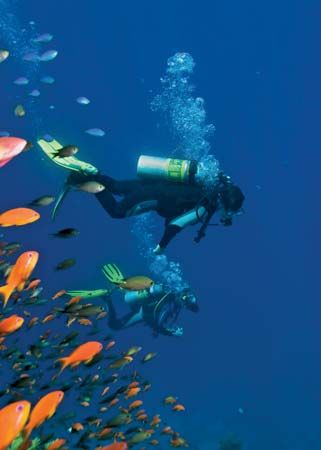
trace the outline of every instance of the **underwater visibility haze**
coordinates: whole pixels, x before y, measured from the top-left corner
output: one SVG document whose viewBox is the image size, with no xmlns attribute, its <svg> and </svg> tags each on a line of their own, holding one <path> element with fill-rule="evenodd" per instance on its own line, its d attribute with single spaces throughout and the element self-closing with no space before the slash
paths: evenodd
<svg viewBox="0 0 321 450">
<path fill-rule="evenodd" d="M 199 450 L 321 450 L 321 415 L 320 314 L 318 280 L 320 256 L 320 214 L 316 196 L 319 192 L 320 151 L 319 118 L 321 65 L 316 63 L 320 40 L 318 2 L 230 2 L 178 0 L 105 2 L 101 0 L 69 2 L 46 0 L 0 0 L 0 72 L 1 86 L 0 137 L 0 369 L 0 449 L 106 449 L 187 448 Z"/>
</svg>

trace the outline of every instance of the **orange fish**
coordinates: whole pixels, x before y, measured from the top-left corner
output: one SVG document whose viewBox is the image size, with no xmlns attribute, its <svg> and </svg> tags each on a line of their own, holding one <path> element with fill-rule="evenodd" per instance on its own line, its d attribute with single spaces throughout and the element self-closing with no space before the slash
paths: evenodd
<svg viewBox="0 0 321 450">
<path fill-rule="evenodd" d="M 159 426 L 160 422 L 161 424 L 161 420 L 159 416 L 160 415 L 155 415 L 152 420 L 150 424 L 152 427 L 157 426 Z"/>
<path fill-rule="evenodd" d="M 36 221 L 40 218 L 40 214 L 37 212 L 29 208 L 16 208 L 7 211 L 1 214 L 0 215 L 0 226 L 4 227 L 17 226 L 21 226 L 32 223 Z"/>
<path fill-rule="evenodd" d="M 110 389 L 110 387 L 108 386 L 104 388 L 101 394 L 101 396 L 104 396 Z"/>
<path fill-rule="evenodd" d="M 46 447 L 46 450 L 59 450 L 66 442 L 66 440 L 64 439 L 56 439 L 56 440 L 50 443 L 48 447 Z"/>
<path fill-rule="evenodd" d="M 68 357 L 64 357 L 56 360 L 62 364 L 61 369 L 59 373 L 60 375 L 64 369 L 69 366 L 73 367 L 77 367 L 81 362 L 89 363 L 103 349 L 103 345 L 99 342 L 94 341 L 90 341 L 81 345 L 74 350 Z"/>
<path fill-rule="evenodd" d="M 59 291 L 55 293 L 52 297 L 52 300 L 58 299 L 60 297 L 66 294 L 66 290 L 59 290 Z"/>
<path fill-rule="evenodd" d="M 181 411 L 185 411 L 185 407 L 184 406 L 180 404 L 177 404 L 173 406 L 172 410 L 177 412 Z"/>
<path fill-rule="evenodd" d="M 112 434 L 113 430 L 113 428 L 107 427 L 103 428 L 100 432 L 99 430 L 98 437 L 102 439 L 105 438 L 109 435 Z"/>
<path fill-rule="evenodd" d="M 42 425 L 44 421 L 51 418 L 55 413 L 57 408 L 65 396 L 63 391 L 54 391 L 42 397 L 34 407 L 30 415 L 28 423 L 24 429 L 24 437 L 26 441 L 34 429 L 35 429 Z"/>
<path fill-rule="evenodd" d="M 92 321 L 89 321 L 91 320 L 84 318 L 80 318 L 82 319 L 78 319 L 78 323 L 85 326 L 90 326 L 92 325 Z"/>
<path fill-rule="evenodd" d="M 13 315 L 3 320 L 0 323 L 0 335 L 5 335 L 10 334 L 18 330 L 22 326 L 24 322 L 24 318 L 21 317 L 17 315 Z"/>
<path fill-rule="evenodd" d="M 148 421 L 148 417 L 147 414 L 141 414 L 136 417 L 137 421 L 146 422 Z"/>
<path fill-rule="evenodd" d="M 43 325 L 44 324 L 55 319 L 57 317 L 54 314 L 50 314 L 46 316 L 42 321 Z"/>
<path fill-rule="evenodd" d="M 28 328 L 30 329 L 31 328 L 38 323 L 39 319 L 38 317 L 34 317 L 31 319 L 30 320 L 28 324 Z"/>
<path fill-rule="evenodd" d="M 16 288 L 19 292 L 23 290 L 27 281 L 31 275 L 38 261 L 39 257 L 38 252 L 34 251 L 29 251 L 20 255 L 17 260 L 11 272 L 6 281 L 8 283 L 4 286 L 0 287 L 0 293 L 3 298 L 4 307 L 5 307 L 10 297 Z"/>
<path fill-rule="evenodd" d="M 141 390 L 141 388 L 137 387 L 133 388 L 131 388 L 127 390 L 127 393 L 125 398 L 128 399 L 136 396 Z"/>
<path fill-rule="evenodd" d="M 0 434 L 1 438 L 0 443 L 0 450 L 6 450 L 11 443 L 19 436 L 25 425 L 28 419 L 30 411 L 31 406 L 29 402 L 25 401 L 19 401 L 8 405 L 0 410 Z"/>
<path fill-rule="evenodd" d="M 116 343 L 115 341 L 111 341 L 107 344 L 106 349 L 107 350 L 108 350 L 113 347 Z"/>
<path fill-rule="evenodd" d="M 15 157 L 28 148 L 28 142 L 24 139 L 13 137 L 0 137 L 0 167 L 4 166 L 8 163 Z"/>
<path fill-rule="evenodd" d="M 28 290 L 32 290 L 39 286 L 39 285 L 41 282 L 41 280 L 40 279 L 36 279 L 31 281 L 30 282 L 27 288 L 25 289 Z"/>
<path fill-rule="evenodd" d="M 126 442 L 114 442 L 114 443 L 100 448 L 100 450 L 128 450 L 128 446 Z"/>
<path fill-rule="evenodd" d="M 118 397 L 116 397 L 108 403 L 108 407 L 110 408 L 114 406 L 120 401 Z"/>
<path fill-rule="evenodd" d="M 81 296 L 77 296 L 72 298 L 65 304 L 68 306 L 79 303 L 79 302 L 82 298 Z"/>
<path fill-rule="evenodd" d="M 84 428 L 84 426 L 79 422 L 72 424 L 71 428 L 72 428 L 73 431 L 78 432 L 82 431 Z"/>
<path fill-rule="evenodd" d="M 141 400 L 137 400 L 133 402 L 129 405 L 129 411 L 131 411 L 142 406 L 143 402 Z"/>
</svg>

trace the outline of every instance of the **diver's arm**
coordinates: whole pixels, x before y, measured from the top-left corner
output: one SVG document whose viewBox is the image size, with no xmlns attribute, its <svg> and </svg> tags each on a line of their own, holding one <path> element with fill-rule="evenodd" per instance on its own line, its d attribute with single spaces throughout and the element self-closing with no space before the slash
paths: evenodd
<svg viewBox="0 0 321 450">
<path fill-rule="evenodd" d="M 167 246 L 176 235 L 185 228 L 190 225 L 194 225 L 203 219 L 208 213 L 207 209 L 203 206 L 200 206 L 189 211 L 173 219 L 166 227 L 162 238 L 158 245 L 154 250 L 154 254 L 160 254 Z"/>
</svg>

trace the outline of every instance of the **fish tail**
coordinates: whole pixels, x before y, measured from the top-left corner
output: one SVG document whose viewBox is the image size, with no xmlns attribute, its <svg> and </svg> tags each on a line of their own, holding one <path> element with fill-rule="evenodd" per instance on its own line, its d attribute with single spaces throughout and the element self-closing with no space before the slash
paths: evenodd
<svg viewBox="0 0 321 450">
<path fill-rule="evenodd" d="M 0 297 L 2 297 L 3 303 L 3 307 L 5 308 L 12 293 L 14 289 L 11 285 L 8 284 L 1 287 L 0 288 Z"/>
<path fill-rule="evenodd" d="M 62 364 L 62 366 L 59 372 L 56 376 L 55 378 L 57 378 L 64 370 L 68 365 L 69 363 L 69 358 L 67 357 L 63 357 L 65 358 L 61 358 L 56 361 L 57 362 Z"/>
</svg>

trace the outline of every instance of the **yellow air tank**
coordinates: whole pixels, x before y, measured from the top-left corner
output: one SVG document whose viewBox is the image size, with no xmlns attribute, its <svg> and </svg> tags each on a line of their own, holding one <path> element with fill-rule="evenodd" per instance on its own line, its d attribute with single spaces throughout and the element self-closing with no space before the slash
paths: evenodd
<svg viewBox="0 0 321 450">
<path fill-rule="evenodd" d="M 144 155 L 140 155 L 137 166 L 137 175 L 142 178 L 157 179 L 161 179 L 178 183 L 190 183 L 194 181 L 194 177 L 197 172 L 197 162 L 192 160 L 185 160 L 169 158 L 156 157 Z"/>
</svg>

